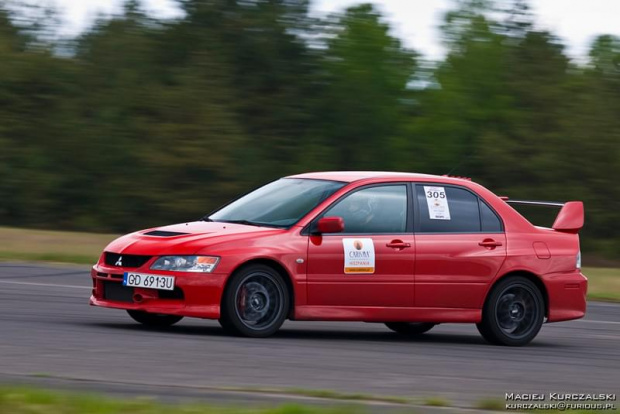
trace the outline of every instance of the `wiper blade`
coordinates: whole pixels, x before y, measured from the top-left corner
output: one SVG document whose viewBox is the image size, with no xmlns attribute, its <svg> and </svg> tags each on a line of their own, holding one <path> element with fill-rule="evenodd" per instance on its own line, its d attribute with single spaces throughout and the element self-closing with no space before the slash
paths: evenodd
<svg viewBox="0 0 620 414">
<path fill-rule="evenodd" d="M 219 222 L 247 225 L 253 226 L 264 227 L 272 227 L 279 228 L 283 226 L 267 223 L 257 222 L 246 220 L 216 220 Z"/>
<path fill-rule="evenodd" d="M 259 226 L 263 225 L 262 223 L 254 222 L 247 220 L 218 220 L 218 221 L 227 223 L 238 224 L 255 226 Z"/>
</svg>

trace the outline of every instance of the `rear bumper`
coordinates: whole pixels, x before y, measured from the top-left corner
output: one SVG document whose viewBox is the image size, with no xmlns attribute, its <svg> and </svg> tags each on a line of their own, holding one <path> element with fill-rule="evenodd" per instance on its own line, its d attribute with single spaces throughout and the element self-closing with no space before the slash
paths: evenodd
<svg viewBox="0 0 620 414">
<path fill-rule="evenodd" d="M 162 274 L 175 276 L 175 291 L 160 291 L 155 289 L 135 288 L 122 286 L 122 273 L 127 270 L 141 272 L 137 270 L 97 265 L 92 268 L 91 273 L 93 288 L 90 300 L 90 305 L 95 306 L 119 309 L 143 311 L 147 312 L 212 319 L 218 319 L 220 315 L 220 305 L 221 297 L 227 276 L 226 274 L 203 274 L 180 272 L 163 272 Z M 154 274 L 153 270 L 145 270 L 144 273 Z"/>
<path fill-rule="evenodd" d="M 566 273 L 552 273 L 543 276 L 543 280 L 547 289 L 548 297 L 548 322 L 556 322 L 582 318 L 585 314 L 586 310 L 587 278 L 578 270 Z"/>
</svg>

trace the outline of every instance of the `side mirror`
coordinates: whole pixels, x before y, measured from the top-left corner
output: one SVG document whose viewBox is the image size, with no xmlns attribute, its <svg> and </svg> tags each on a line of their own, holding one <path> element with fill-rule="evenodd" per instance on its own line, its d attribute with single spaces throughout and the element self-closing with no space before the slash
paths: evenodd
<svg viewBox="0 0 620 414">
<path fill-rule="evenodd" d="M 333 216 L 335 217 L 324 217 L 320 219 L 317 223 L 316 229 L 318 234 L 329 233 L 339 233 L 344 231 L 344 222 L 342 218 Z"/>
</svg>

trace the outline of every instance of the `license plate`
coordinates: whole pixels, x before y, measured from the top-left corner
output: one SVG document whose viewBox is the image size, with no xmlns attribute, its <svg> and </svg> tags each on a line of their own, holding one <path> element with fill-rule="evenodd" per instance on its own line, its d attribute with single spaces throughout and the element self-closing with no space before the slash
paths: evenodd
<svg viewBox="0 0 620 414">
<path fill-rule="evenodd" d="M 129 272 L 125 272 L 123 276 L 123 285 L 125 286 L 166 290 L 174 290 L 175 277 L 171 276 L 153 275 Z"/>
</svg>

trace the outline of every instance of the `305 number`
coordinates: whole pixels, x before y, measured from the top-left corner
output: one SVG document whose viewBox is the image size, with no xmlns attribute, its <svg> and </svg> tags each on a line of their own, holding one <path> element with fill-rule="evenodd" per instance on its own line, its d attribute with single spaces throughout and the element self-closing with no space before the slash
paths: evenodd
<svg viewBox="0 0 620 414">
<path fill-rule="evenodd" d="M 427 191 L 427 198 L 432 198 L 436 199 L 438 198 L 442 199 L 446 198 L 446 195 L 444 191 Z"/>
</svg>

